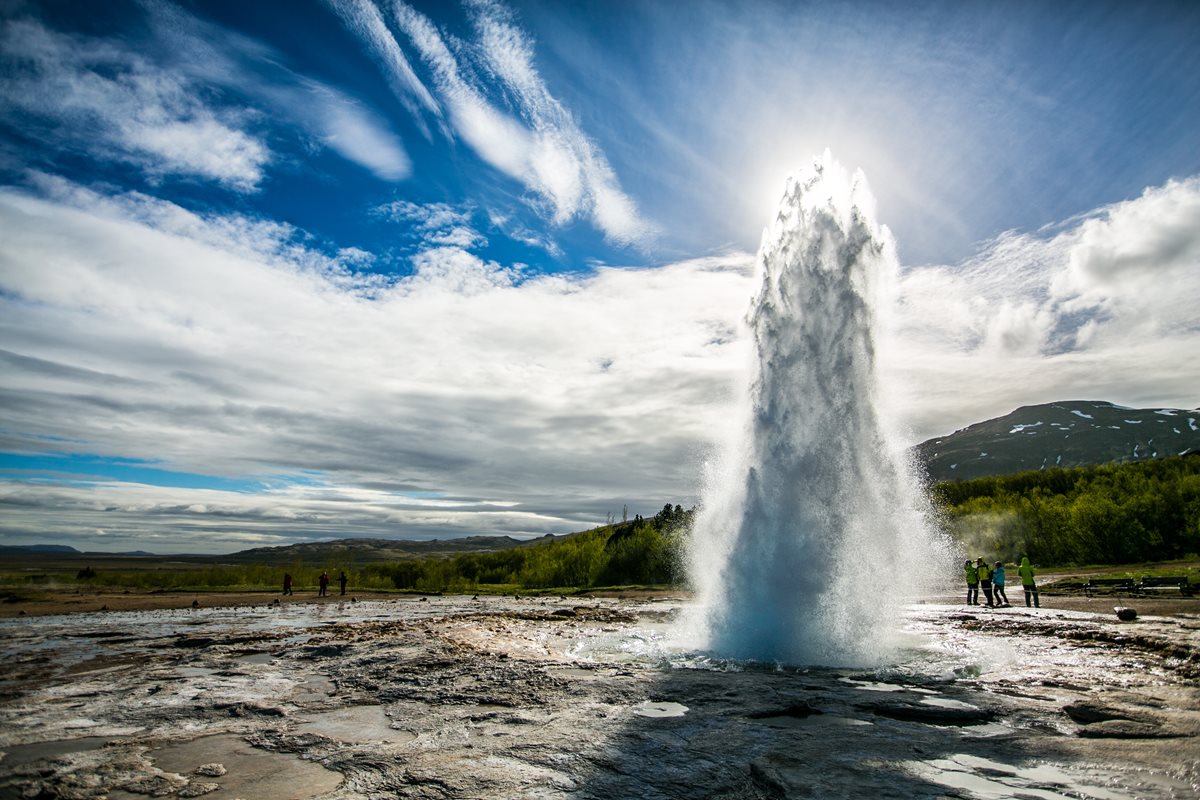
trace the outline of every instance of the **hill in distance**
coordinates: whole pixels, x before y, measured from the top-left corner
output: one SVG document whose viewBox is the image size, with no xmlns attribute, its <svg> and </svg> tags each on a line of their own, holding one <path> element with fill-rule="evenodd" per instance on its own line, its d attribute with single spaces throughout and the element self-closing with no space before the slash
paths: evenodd
<svg viewBox="0 0 1200 800">
<path fill-rule="evenodd" d="M 342 558 L 351 558 L 358 563 L 391 562 L 453 555 L 471 552 L 490 552 L 522 546 L 542 540 L 521 540 L 506 536 L 471 536 L 451 539 L 417 540 L 398 540 L 354 538 L 320 542 L 306 542 L 280 546 L 255 548 L 213 558 L 224 563 L 256 563 L 285 564 L 298 560 L 308 563 L 315 563 Z"/>
<path fill-rule="evenodd" d="M 949 435 L 928 440 L 914 447 L 932 482 L 982 477 L 1055 467 L 1072 467 L 1134 461 L 1200 452 L 1200 410 L 1164 409 L 1131 409 L 1101 401 L 1064 401 L 1021 407 L 1007 415 L 968 426 Z"/>
</svg>

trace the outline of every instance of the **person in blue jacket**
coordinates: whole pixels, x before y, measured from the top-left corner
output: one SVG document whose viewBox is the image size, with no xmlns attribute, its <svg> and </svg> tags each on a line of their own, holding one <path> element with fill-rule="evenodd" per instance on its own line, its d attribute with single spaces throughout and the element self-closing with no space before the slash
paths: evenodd
<svg viewBox="0 0 1200 800">
<path fill-rule="evenodd" d="M 1004 563 L 1001 560 L 994 563 L 994 569 L 992 577 L 993 588 L 996 600 L 998 606 L 1002 604 L 1005 608 L 1011 606 L 1005 591 L 1006 576 Z"/>
</svg>

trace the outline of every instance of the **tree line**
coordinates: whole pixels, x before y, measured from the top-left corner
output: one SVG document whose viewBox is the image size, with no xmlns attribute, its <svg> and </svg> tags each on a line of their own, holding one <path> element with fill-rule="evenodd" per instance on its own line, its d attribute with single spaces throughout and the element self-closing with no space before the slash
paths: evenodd
<svg viewBox="0 0 1200 800">
<path fill-rule="evenodd" d="M 691 525 L 695 509 L 685 510 L 679 505 L 666 504 L 660 512 L 648 519 L 637 516 L 632 520 L 608 525 L 545 542 L 493 552 L 464 554 L 442 559 L 431 559 L 368 566 L 366 571 L 389 576 L 395 587 L 402 590 L 463 592 L 509 588 L 535 589 L 643 585 L 673 585 L 683 582 L 681 563 L 684 540 Z"/>
<path fill-rule="evenodd" d="M 1200 453 L 1154 460 L 1065 469 L 1057 468 L 939 483 L 931 491 L 947 531 L 970 550 L 1011 561 L 1023 553 L 1042 565 L 1121 564 L 1178 559 L 1200 554 Z"/>
</svg>

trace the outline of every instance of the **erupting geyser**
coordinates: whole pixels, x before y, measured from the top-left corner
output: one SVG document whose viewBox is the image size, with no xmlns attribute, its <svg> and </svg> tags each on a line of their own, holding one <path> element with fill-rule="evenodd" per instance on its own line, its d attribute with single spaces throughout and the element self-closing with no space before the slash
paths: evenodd
<svg viewBox="0 0 1200 800">
<path fill-rule="evenodd" d="M 754 340 L 754 360 L 740 434 L 716 463 L 695 528 L 689 564 L 701 607 L 700 646 L 722 656 L 820 665 L 862 665 L 882 662 L 890 654 L 905 594 L 921 581 L 931 559 L 931 540 L 921 492 L 889 427 L 877 360 L 896 262 L 890 233 L 873 221 L 874 201 L 860 172 L 852 178 L 827 153 L 802 174 L 789 180 L 775 220 L 764 233 L 756 263 L 762 281 L 748 318 Z"/>
</svg>

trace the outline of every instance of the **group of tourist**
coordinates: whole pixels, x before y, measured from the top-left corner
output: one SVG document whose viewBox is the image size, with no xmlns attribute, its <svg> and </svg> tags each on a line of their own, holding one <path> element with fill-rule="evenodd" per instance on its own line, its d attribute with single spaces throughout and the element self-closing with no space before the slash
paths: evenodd
<svg viewBox="0 0 1200 800">
<path fill-rule="evenodd" d="M 1005 592 L 1006 580 L 1005 564 L 1001 561 L 996 561 L 992 567 L 982 558 L 978 558 L 974 561 L 967 559 L 964 563 L 964 570 L 967 587 L 967 605 L 981 605 L 978 591 L 983 590 L 987 607 L 1012 607 Z M 1040 608 L 1040 599 L 1035 580 L 1035 571 L 1027 557 L 1023 556 L 1018 571 L 1024 591 L 1025 605 Z"/>
<path fill-rule="evenodd" d="M 318 596 L 327 596 L 327 592 L 330 579 L 329 575 L 327 571 L 323 571 L 318 579 L 319 589 Z M 289 573 L 285 573 L 283 579 L 283 595 L 292 595 L 293 576 Z M 348 579 L 345 572 L 341 571 L 338 580 L 340 584 L 340 594 L 345 596 Z"/>
</svg>

